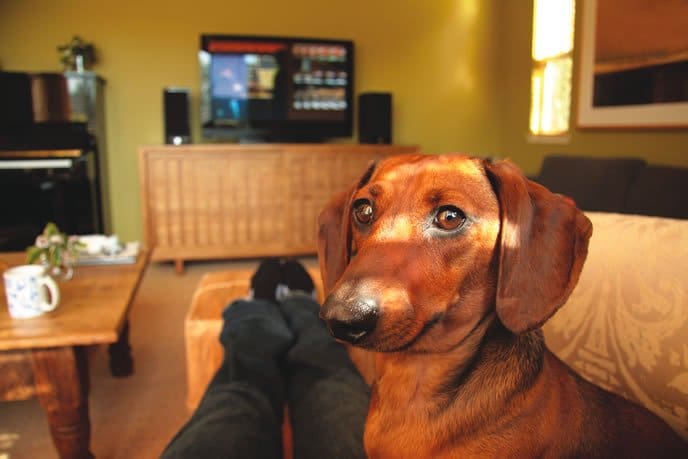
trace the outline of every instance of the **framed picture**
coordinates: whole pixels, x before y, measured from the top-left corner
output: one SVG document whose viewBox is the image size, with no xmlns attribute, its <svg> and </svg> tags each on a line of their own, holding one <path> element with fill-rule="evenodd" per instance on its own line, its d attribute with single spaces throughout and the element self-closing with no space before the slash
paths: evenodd
<svg viewBox="0 0 688 459">
<path fill-rule="evenodd" d="M 578 128 L 671 128 L 688 127 L 688 32 L 688 3 L 682 0 L 664 0 L 660 2 L 651 2 L 644 0 L 583 0 L 579 63 L 578 98 Z"/>
</svg>

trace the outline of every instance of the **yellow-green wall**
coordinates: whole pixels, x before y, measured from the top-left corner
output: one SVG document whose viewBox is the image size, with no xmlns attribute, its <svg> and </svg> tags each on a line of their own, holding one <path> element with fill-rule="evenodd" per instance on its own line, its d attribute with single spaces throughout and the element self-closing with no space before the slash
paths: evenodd
<svg viewBox="0 0 688 459">
<path fill-rule="evenodd" d="M 500 80 L 499 110 L 503 128 L 500 138 L 501 155 L 510 157 L 529 173 L 537 172 L 544 156 L 551 153 L 576 154 L 590 156 L 635 156 L 644 158 L 650 163 L 684 166 L 688 166 L 688 129 L 659 130 L 580 130 L 575 128 L 577 91 L 578 54 L 574 53 L 574 85 L 572 99 L 572 129 L 567 143 L 534 143 L 528 140 L 528 132 L 530 93 L 530 59 L 532 16 L 532 1 L 503 1 L 497 11 L 500 34 L 498 51 Z M 580 30 L 582 5 L 583 0 L 577 0 L 576 31 Z M 577 50 L 581 33 L 577 33 L 575 42 Z"/>
<path fill-rule="evenodd" d="M 556 152 L 596 155 L 639 155 L 655 163 L 688 165 L 688 131 L 581 132 L 574 129 L 566 144 L 534 144 L 527 140 L 529 101 L 531 2 L 527 0 L 351 0 L 333 3 L 320 0 L 202 0 L 190 1 L 0 0 L 0 69 L 22 71 L 60 71 L 57 47 L 77 33 L 97 46 L 100 60 L 94 69 L 106 79 L 106 115 L 112 230 L 126 240 L 142 237 L 136 149 L 141 145 L 162 143 L 162 89 L 166 86 L 184 86 L 192 90 L 194 141 L 198 141 L 198 97 L 199 77 L 197 54 L 200 33 L 268 34 L 352 39 L 356 46 L 356 92 L 387 91 L 394 93 L 394 142 L 419 145 L 427 152 L 465 151 L 476 154 L 512 157 L 527 173 L 536 172 L 545 153 Z"/>
<path fill-rule="evenodd" d="M 101 59 L 93 69 L 106 79 L 106 117 L 112 229 L 124 239 L 140 238 L 142 234 L 136 150 L 140 145 L 161 143 L 163 139 L 162 112 L 162 89 L 166 86 L 182 86 L 192 89 L 194 126 L 198 124 L 197 107 L 199 80 L 197 55 L 200 33 L 267 34 L 352 39 L 356 47 L 356 91 L 389 91 L 393 93 L 394 113 L 393 134 L 396 143 L 421 145 L 426 152 L 467 151 L 482 154 L 496 152 L 498 145 L 493 88 L 496 63 L 496 48 L 494 0 L 351 0 L 336 2 L 317 0 L 224 0 L 166 1 L 20 0 L 0 0 L 0 68 L 4 70 L 31 71 L 60 71 L 56 47 L 77 34 L 94 43 Z"/>
</svg>

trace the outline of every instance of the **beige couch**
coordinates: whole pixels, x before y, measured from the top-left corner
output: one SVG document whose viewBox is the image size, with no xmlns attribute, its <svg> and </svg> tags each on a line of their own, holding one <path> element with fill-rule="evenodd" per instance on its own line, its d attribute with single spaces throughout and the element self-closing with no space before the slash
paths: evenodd
<svg viewBox="0 0 688 459">
<path fill-rule="evenodd" d="M 688 440 L 688 220 L 677 220 L 649 217 L 589 212 L 594 228 L 588 258 L 578 285 L 567 302 L 544 327 L 548 345 L 554 352 L 585 377 L 600 385 L 642 404 L 661 416 Z M 223 356 L 217 339 L 221 325 L 221 312 L 226 304 L 247 291 L 250 272 L 238 271 L 209 274 L 201 281 L 188 314 L 186 324 L 188 389 L 188 407 L 194 408 Z M 317 270 L 311 267 L 311 273 L 317 277 Z"/>
<path fill-rule="evenodd" d="M 547 346 L 577 371 L 592 382 L 620 394 L 645 406 L 659 415 L 688 440 L 688 220 L 681 220 L 629 215 L 587 212 L 593 224 L 593 235 L 590 242 L 588 257 L 578 284 L 567 302 L 544 327 Z"/>
</svg>

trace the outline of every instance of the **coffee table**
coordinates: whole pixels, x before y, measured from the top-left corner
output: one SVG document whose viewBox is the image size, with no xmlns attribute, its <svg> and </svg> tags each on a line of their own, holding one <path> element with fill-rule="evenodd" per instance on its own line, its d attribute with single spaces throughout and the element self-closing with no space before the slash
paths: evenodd
<svg viewBox="0 0 688 459">
<path fill-rule="evenodd" d="M 111 373 L 116 376 L 126 376 L 132 373 L 133 366 L 128 339 L 128 311 L 148 261 L 148 251 L 142 250 L 135 263 L 119 265 L 77 266 L 73 279 L 59 283 L 61 298 L 59 306 L 53 311 L 32 319 L 12 319 L 8 313 L 3 282 L 0 282 L 0 395 L 0 401 L 25 399 L 37 396 L 47 416 L 53 442 L 61 458 L 84 458 L 93 457 L 89 450 L 90 428 L 88 403 L 89 381 L 87 351 L 90 346 L 109 344 Z M 25 253 L 0 253 L 0 268 L 24 263 Z"/>
</svg>

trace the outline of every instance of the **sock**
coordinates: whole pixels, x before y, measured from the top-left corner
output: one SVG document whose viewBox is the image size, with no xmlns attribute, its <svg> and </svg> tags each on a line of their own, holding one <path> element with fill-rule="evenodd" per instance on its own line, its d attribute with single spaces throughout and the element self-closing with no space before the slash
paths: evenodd
<svg viewBox="0 0 688 459">
<path fill-rule="evenodd" d="M 276 300 L 277 287 L 280 281 L 281 273 L 281 265 L 279 260 L 275 258 L 269 258 L 262 261 L 251 279 L 251 288 L 247 299 L 262 299 L 275 302 Z"/>
<path fill-rule="evenodd" d="M 277 299 L 281 301 L 286 298 L 295 294 L 301 294 L 309 296 L 315 299 L 317 295 L 312 278 L 302 264 L 295 260 L 289 260 L 282 264 L 281 275 L 281 279 L 277 291 Z"/>
</svg>

